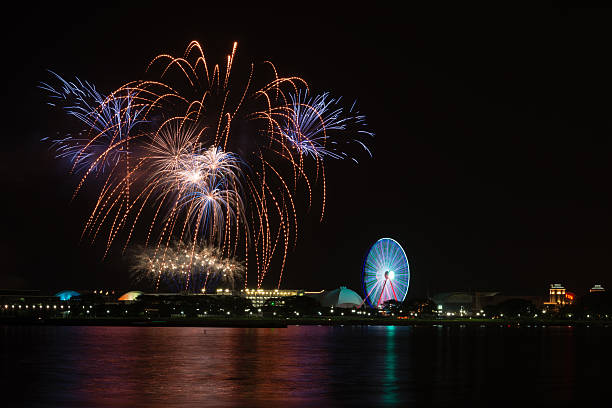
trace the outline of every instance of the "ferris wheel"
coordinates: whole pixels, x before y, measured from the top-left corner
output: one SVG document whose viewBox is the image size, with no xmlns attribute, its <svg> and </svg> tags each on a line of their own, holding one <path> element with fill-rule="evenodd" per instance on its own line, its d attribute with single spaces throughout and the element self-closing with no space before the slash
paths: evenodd
<svg viewBox="0 0 612 408">
<path fill-rule="evenodd" d="M 405 299 L 409 286 L 410 272 L 407 258 L 404 251 L 398 242 L 390 238 L 381 238 L 371 247 L 364 262 L 362 279 L 365 299 L 371 307 L 377 307 L 390 300 L 401 302 Z"/>
</svg>

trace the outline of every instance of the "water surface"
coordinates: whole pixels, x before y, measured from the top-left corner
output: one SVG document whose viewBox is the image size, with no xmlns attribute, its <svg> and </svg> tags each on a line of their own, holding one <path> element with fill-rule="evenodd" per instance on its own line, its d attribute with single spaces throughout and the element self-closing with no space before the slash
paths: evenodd
<svg viewBox="0 0 612 408">
<path fill-rule="evenodd" d="M 538 328 L 410 326 L 347 326 L 343 327 L 299 326 L 277 329 L 254 328 L 134 327 L 76 327 L 0 326 L 2 387 L 2 406 L 69 407 L 170 407 L 237 406 L 260 407 L 293 406 L 453 406 L 460 402 L 486 406 L 526 405 L 559 406 L 599 401 L 607 397 L 610 381 L 612 329 L 600 328 L 554 327 Z"/>
</svg>

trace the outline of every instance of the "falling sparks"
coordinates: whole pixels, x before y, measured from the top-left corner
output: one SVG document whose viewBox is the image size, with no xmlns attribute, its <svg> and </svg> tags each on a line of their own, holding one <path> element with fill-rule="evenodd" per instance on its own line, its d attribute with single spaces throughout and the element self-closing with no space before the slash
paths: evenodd
<svg viewBox="0 0 612 408">
<path fill-rule="evenodd" d="M 354 146 L 372 156 L 363 139 L 374 135 L 366 129 L 365 117 L 356 112 L 354 103 L 348 110 L 327 92 L 311 98 L 307 82 L 296 76 L 281 77 L 272 63 L 266 61 L 260 68 L 250 63 L 249 74 L 240 85 L 235 85 L 231 71 L 236 62 L 237 42 L 223 65 L 210 65 L 199 42 L 192 41 L 181 58 L 162 53 L 152 60 L 145 71 L 155 79 L 131 81 L 105 96 L 89 83 L 78 80 L 68 82 L 55 73 L 56 86 L 41 82 L 41 88 L 48 93 L 51 105 L 60 107 L 83 125 L 79 132 L 50 141 L 57 157 L 69 160 L 79 178 L 74 197 L 87 185 L 100 190 L 83 229 L 83 238 L 92 242 L 102 238 L 107 253 L 118 240 L 124 252 L 142 224 L 146 230 L 142 252 L 155 265 L 158 281 L 170 271 L 181 271 L 183 290 L 197 286 L 190 278 L 199 279 L 203 251 L 213 251 L 216 259 L 244 259 L 245 287 L 249 259 L 253 265 L 257 287 L 261 287 L 276 258 L 278 263 L 278 287 L 281 281 L 289 249 L 296 245 L 298 234 L 297 196 L 305 193 L 310 209 L 315 195 L 314 187 L 320 186 L 321 220 L 325 209 L 326 184 L 324 162 L 329 159 L 356 159 L 351 150 Z M 180 249 L 189 263 L 166 264 L 166 254 L 177 254 Z"/>
</svg>

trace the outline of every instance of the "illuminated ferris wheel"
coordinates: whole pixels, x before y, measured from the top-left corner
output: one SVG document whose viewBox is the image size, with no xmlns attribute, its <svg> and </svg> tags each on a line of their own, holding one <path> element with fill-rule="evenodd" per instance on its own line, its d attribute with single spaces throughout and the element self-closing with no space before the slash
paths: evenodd
<svg viewBox="0 0 612 408">
<path fill-rule="evenodd" d="M 363 286 L 365 299 L 371 307 L 377 307 L 390 300 L 401 302 L 405 299 L 409 286 L 410 272 L 407 258 L 404 251 L 398 242 L 390 238 L 381 238 L 371 247 L 364 262 L 363 271 Z"/>
</svg>

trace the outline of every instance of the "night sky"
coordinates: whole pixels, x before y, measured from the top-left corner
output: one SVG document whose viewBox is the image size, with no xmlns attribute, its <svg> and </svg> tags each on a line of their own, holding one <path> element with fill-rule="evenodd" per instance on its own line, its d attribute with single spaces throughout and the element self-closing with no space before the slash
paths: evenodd
<svg viewBox="0 0 612 408">
<path fill-rule="evenodd" d="M 381 237 L 390 236 L 402 244 L 409 258 L 412 276 L 409 297 L 459 290 L 493 290 L 517 294 L 546 294 L 549 283 L 559 282 L 580 295 L 597 282 L 609 287 L 612 218 L 610 212 L 612 72 L 610 10 L 524 9 L 455 9 L 444 11 L 380 9 L 335 10 L 322 6 L 302 10 L 181 8 L 170 2 L 134 9 L 38 8 L 27 6 L 8 17 L 13 26 L 4 26 L 3 140 L 1 157 L 2 213 L 0 288 L 56 289 L 73 288 L 131 288 L 126 264 L 118 250 L 102 262 L 103 244 L 79 244 L 80 232 L 94 196 L 86 194 L 70 202 L 77 180 L 39 139 L 69 130 L 61 115 L 49 108 L 37 82 L 49 80 L 48 68 L 70 79 L 75 76 L 92 82 L 104 94 L 131 80 L 141 78 L 149 61 L 159 53 L 181 54 L 192 39 L 202 42 L 211 60 L 221 62 L 235 40 L 239 42 L 235 66 L 271 59 L 281 74 L 305 78 L 313 91 L 327 91 L 357 103 L 377 137 L 369 144 L 375 158 L 360 162 L 330 162 L 327 166 L 327 207 L 324 221 L 319 224 L 317 212 L 301 215 L 299 245 L 289 256 L 282 287 L 315 290 L 345 285 L 360 292 L 361 265 L 369 246 Z"/>
</svg>

